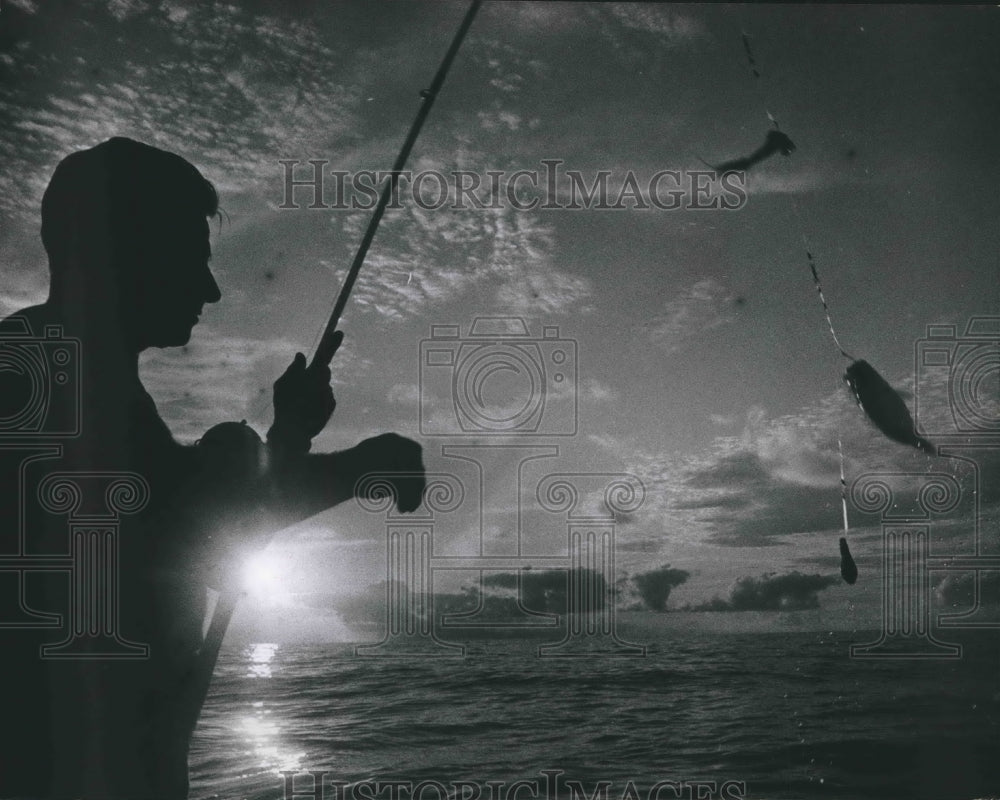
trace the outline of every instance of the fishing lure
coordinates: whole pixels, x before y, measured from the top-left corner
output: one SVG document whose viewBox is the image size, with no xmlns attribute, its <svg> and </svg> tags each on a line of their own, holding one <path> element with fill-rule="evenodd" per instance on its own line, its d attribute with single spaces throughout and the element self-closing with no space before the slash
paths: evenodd
<svg viewBox="0 0 1000 800">
<path fill-rule="evenodd" d="M 840 572 L 843 579 L 847 584 L 852 585 L 856 582 L 858 575 L 858 570 L 849 548 L 846 537 L 841 537 L 839 540 L 840 556 L 841 554 Z"/>
</svg>

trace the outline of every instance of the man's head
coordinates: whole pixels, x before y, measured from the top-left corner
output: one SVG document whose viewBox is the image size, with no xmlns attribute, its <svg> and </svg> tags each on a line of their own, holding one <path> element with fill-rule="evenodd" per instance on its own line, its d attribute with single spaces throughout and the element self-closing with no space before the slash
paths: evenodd
<svg viewBox="0 0 1000 800">
<path fill-rule="evenodd" d="M 99 314 L 102 303 L 112 302 L 130 347 L 138 351 L 151 346 L 162 347 L 186 344 L 204 304 L 217 302 L 221 295 L 208 266 L 210 255 L 208 219 L 218 212 L 218 198 L 214 188 L 193 165 L 177 155 L 126 138 L 116 137 L 88 150 L 75 152 L 59 163 L 42 200 L 42 239 L 49 256 L 52 294 L 63 302 L 86 302 Z M 94 294 L 112 290 L 115 296 L 66 297 L 67 292 L 79 293 L 81 287 L 93 287 Z"/>
</svg>

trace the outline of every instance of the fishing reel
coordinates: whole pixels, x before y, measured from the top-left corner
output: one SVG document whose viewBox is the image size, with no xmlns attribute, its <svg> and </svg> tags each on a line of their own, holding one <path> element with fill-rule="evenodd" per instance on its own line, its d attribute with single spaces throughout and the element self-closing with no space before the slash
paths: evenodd
<svg viewBox="0 0 1000 800">
<path fill-rule="evenodd" d="M 204 467 L 215 477 L 230 476 L 234 480 L 242 480 L 263 475 L 266 469 L 266 448 L 261 438 L 254 429 L 244 419 L 240 422 L 226 422 L 217 424 L 207 431 L 195 444 L 203 458 Z"/>
</svg>

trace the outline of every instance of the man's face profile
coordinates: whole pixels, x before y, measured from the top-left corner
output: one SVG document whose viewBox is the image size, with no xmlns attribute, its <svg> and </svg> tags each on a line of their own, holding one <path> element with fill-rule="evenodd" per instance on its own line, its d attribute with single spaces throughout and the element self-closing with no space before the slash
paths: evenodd
<svg viewBox="0 0 1000 800">
<path fill-rule="evenodd" d="M 214 187 L 188 162 L 181 157 L 128 138 L 115 137 L 92 148 L 72 153 L 59 163 L 42 199 L 42 240 L 48 254 L 51 278 L 50 303 L 82 321 L 81 329 L 120 336 L 125 349 L 137 353 L 149 347 L 172 347 L 186 344 L 205 304 L 217 302 L 222 296 L 207 264 L 211 256 L 208 219 L 218 214 L 218 199 Z"/>
<path fill-rule="evenodd" d="M 165 222 L 155 240 L 136 257 L 141 261 L 128 270 L 134 278 L 124 299 L 137 348 L 182 346 L 188 342 L 205 304 L 217 302 L 222 296 L 209 267 L 211 253 L 208 222 L 205 217 L 190 217 Z"/>
</svg>

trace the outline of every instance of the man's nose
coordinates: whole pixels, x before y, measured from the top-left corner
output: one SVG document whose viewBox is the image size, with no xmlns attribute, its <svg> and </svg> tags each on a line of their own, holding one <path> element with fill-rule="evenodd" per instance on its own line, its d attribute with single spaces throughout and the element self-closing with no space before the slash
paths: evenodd
<svg viewBox="0 0 1000 800">
<path fill-rule="evenodd" d="M 205 274 L 204 299 L 204 303 L 217 303 L 221 298 L 221 292 L 217 283 L 210 269 L 206 267 Z"/>
</svg>

